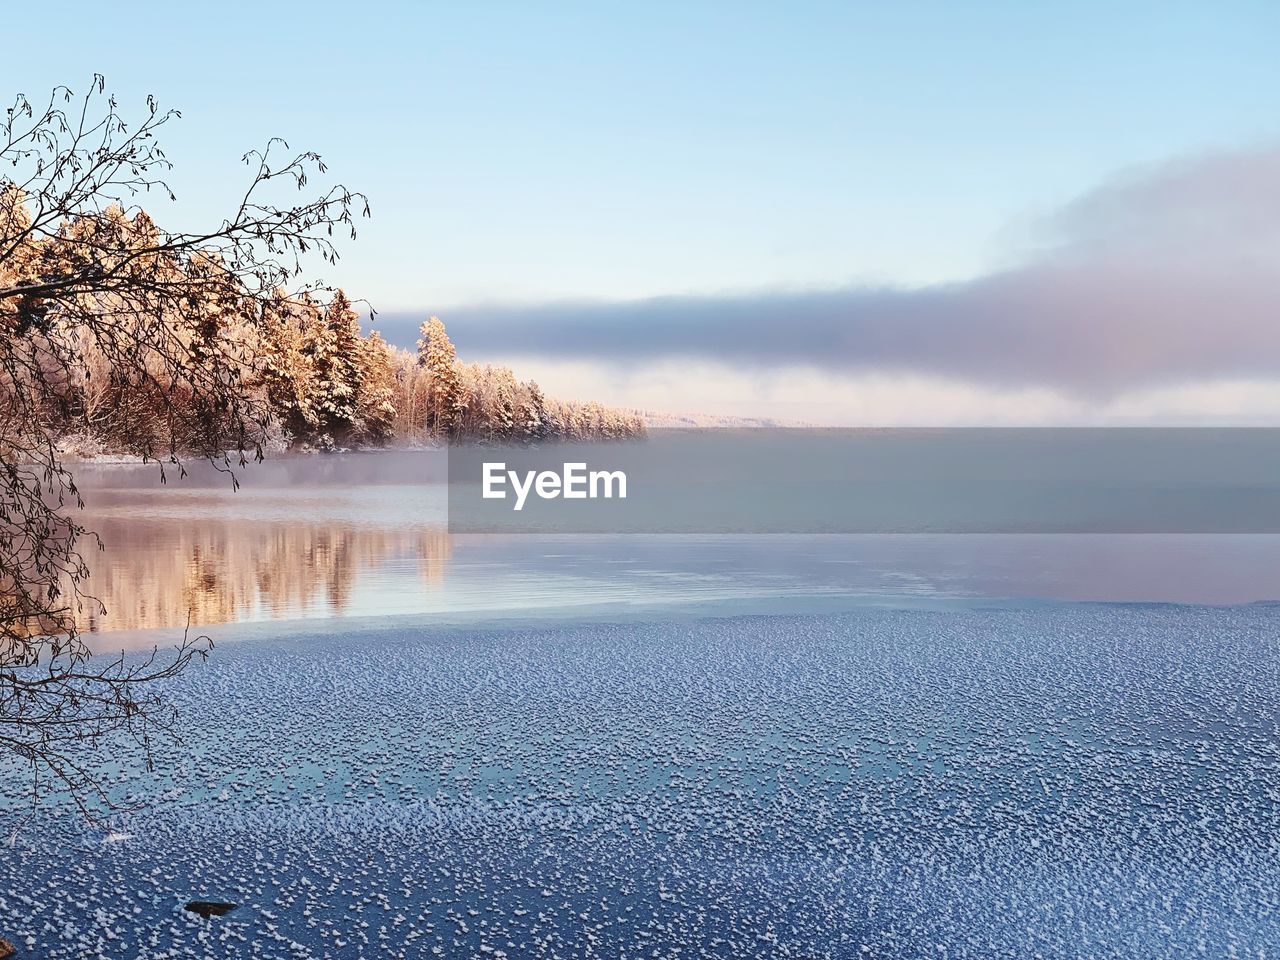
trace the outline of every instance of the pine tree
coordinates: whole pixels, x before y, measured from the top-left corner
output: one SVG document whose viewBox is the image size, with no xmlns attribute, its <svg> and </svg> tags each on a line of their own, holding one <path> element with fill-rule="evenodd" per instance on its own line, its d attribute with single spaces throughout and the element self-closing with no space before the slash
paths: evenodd
<svg viewBox="0 0 1280 960">
<path fill-rule="evenodd" d="M 525 398 L 523 409 L 523 434 L 526 440 L 536 443 L 547 438 L 551 428 L 547 412 L 545 399 L 536 381 L 530 380 L 524 384 Z"/>
<path fill-rule="evenodd" d="M 358 357 L 361 347 L 358 315 L 343 292 L 339 289 L 314 329 L 308 347 L 313 373 L 313 405 L 322 434 L 335 441 L 346 441 L 360 425 L 359 414 L 360 372 L 358 366 Z"/>
<path fill-rule="evenodd" d="M 289 442 L 313 438 L 319 422 L 313 403 L 314 391 L 314 373 L 310 358 L 305 351 L 305 337 L 319 320 L 314 304 L 286 300 L 283 295 L 263 307 L 261 344 L 257 359 L 259 382 L 265 394 L 269 408 L 285 431 Z"/>
<path fill-rule="evenodd" d="M 420 338 L 417 342 L 418 352 L 418 364 L 428 372 L 430 379 L 427 396 L 427 428 L 436 437 L 452 437 L 456 435 L 461 416 L 466 407 L 466 398 L 461 389 L 455 349 L 448 337 L 445 327 L 438 317 L 432 316 L 420 326 Z"/>
<path fill-rule="evenodd" d="M 395 404 L 395 379 L 392 348 L 386 343 L 378 332 L 373 331 L 367 339 L 359 341 L 358 360 L 359 375 L 358 416 L 363 437 L 375 443 L 382 443 L 388 438 L 397 412 Z"/>
<path fill-rule="evenodd" d="M 490 438 L 499 442 L 507 441 L 515 435 L 517 427 L 517 413 L 516 400 L 517 384 L 509 367 L 491 368 L 493 383 L 492 412 L 490 422 Z"/>
</svg>

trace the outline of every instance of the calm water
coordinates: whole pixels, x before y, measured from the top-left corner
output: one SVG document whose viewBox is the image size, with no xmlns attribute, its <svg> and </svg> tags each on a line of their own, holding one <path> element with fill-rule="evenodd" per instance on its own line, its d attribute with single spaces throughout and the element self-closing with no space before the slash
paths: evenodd
<svg viewBox="0 0 1280 960">
<path fill-rule="evenodd" d="M 446 531 L 443 456 L 427 451 L 283 459 L 243 469 L 238 491 L 223 475 L 207 469 L 161 484 L 155 466 L 85 465 L 77 475 L 86 492 L 88 524 L 102 535 L 105 550 L 89 552 L 92 591 L 107 605 L 106 615 L 86 617 L 86 628 L 103 633 L 240 622 L 405 615 L 472 616 L 595 608 L 627 608 L 753 600 L 797 603 L 804 598 L 940 601 L 968 598 L 1049 599 L 1233 604 L 1280 599 L 1280 535 L 763 535 L 759 536 L 451 535 Z"/>
</svg>

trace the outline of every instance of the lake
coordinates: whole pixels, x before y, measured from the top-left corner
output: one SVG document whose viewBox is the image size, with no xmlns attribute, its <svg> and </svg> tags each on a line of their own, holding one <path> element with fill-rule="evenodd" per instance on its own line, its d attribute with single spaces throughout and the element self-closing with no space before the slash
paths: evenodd
<svg viewBox="0 0 1280 960">
<path fill-rule="evenodd" d="M 104 551 L 85 550 L 92 573 L 90 587 L 107 611 L 84 619 L 87 631 L 124 633 L 232 623 L 415 615 L 457 622 L 471 616 L 583 613 L 746 601 L 802 610 L 809 601 L 1081 600 L 1232 604 L 1280 599 L 1280 534 L 978 534 L 688 535 L 449 534 L 446 524 L 447 486 L 442 454 L 424 451 L 304 457 L 271 461 L 241 470 L 238 491 L 224 473 L 193 467 L 193 475 L 161 484 L 155 465 L 86 465 L 77 474 L 87 499 L 86 524 L 102 535 Z M 148 643 L 156 638 L 140 634 L 110 641 Z"/>
<path fill-rule="evenodd" d="M 169 644 L 189 619 L 218 638 L 212 656 L 162 687 L 181 718 L 180 739 L 159 739 L 151 768 L 125 743 L 78 756 L 96 768 L 117 807 L 96 824 L 82 820 L 63 796 L 32 810 L 26 768 L 0 760 L 0 821 L 10 842 L 0 863 L 2 931 L 29 955 L 45 958 L 346 958 L 635 956 L 897 958 L 1274 956 L 1280 948 L 1280 607 L 1280 544 L 1270 535 L 970 535 L 712 536 L 449 535 L 444 524 L 445 483 L 434 453 L 391 453 L 283 460 L 247 469 L 239 492 L 208 471 L 158 488 L 153 468 L 103 465 L 82 470 L 92 522 L 108 545 L 91 563 L 109 612 L 90 625 L 103 649 Z M 226 916 L 203 920 L 182 907 L 191 898 L 237 903 Z"/>
</svg>

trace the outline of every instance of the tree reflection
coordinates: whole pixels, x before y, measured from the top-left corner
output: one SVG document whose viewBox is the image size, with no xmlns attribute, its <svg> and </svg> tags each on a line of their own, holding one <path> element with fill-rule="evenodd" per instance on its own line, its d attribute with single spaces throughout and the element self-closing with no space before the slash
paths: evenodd
<svg viewBox="0 0 1280 960">
<path fill-rule="evenodd" d="M 361 612 L 352 608 L 358 579 L 386 564 L 415 564 L 424 587 L 430 589 L 442 581 L 453 549 L 447 531 L 439 525 L 399 530 L 340 523 L 263 523 L 221 520 L 189 521 L 179 525 L 138 520 L 111 519 L 98 524 L 106 548 L 87 555 L 89 591 L 103 603 L 106 612 L 85 610 L 80 627 L 87 632 L 181 627 L 187 624 L 212 624 L 254 619 L 282 619 L 326 613 L 333 616 Z"/>
</svg>

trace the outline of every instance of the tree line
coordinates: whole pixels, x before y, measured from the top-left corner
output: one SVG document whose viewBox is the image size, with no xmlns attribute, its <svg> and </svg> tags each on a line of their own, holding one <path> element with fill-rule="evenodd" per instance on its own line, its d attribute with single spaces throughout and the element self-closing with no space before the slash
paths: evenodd
<svg viewBox="0 0 1280 960">
<path fill-rule="evenodd" d="M 547 440 L 616 440 L 643 436 L 646 424 L 640 415 L 590 402 L 565 401 L 546 397 L 535 380 L 519 380 L 509 367 L 460 361 L 442 320 L 432 316 L 422 324 L 414 352 L 387 343 L 377 331 L 362 336 L 359 315 L 345 294 L 339 290 L 323 309 L 307 299 L 284 302 L 265 327 L 258 368 L 263 393 L 286 443 L 320 448 L 435 442 L 529 443 Z"/>
<path fill-rule="evenodd" d="M 526 443 L 560 439 L 593 441 L 635 438 L 646 432 L 642 416 L 593 403 L 548 399 L 534 380 L 519 380 L 509 367 L 461 362 L 439 317 L 422 323 L 416 352 L 390 345 L 375 331 L 363 334 L 359 312 L 341 289 L 325 303 L 308 292 L 290 296 L 281 291 L 259 302 L 190 297 L 185 316 L 169 325 L 166 335 L 187 339 L 198 353 L 236 358 L 232 366 L 248 397 L 260 404 L 260 440 L 270 446 L 328 450 L 354 447 L 453 442 Z M 182 414 L 182 396 L 159 396 L 169 355 L 140 346 L 122 359 L 75 317 L 50 323 L 47 334 L 62 340 L 61 350 L 76 357 L 66 376 L 43 378 L 55 384 L 48 399 L 49 427 L 74 448 L 112 452 L 134 449 L 140 438 L 158 443 L 171 438 L 177 423 L 180 448 L 185 430 L 196 448 L 202 435 L 221 432 L 216 426 Z M 109 226 L 115 244 L 143 248 L 152 243 L 156 228 L 144 211 L 129 216 L 117 205 L 92 220 L 94 234 Z M 20 197 L 0 198 L 12 218 L 24 209 Z M 151 368 L 148 376 L 138 377 L 138 361 Z"/>
</svg>

